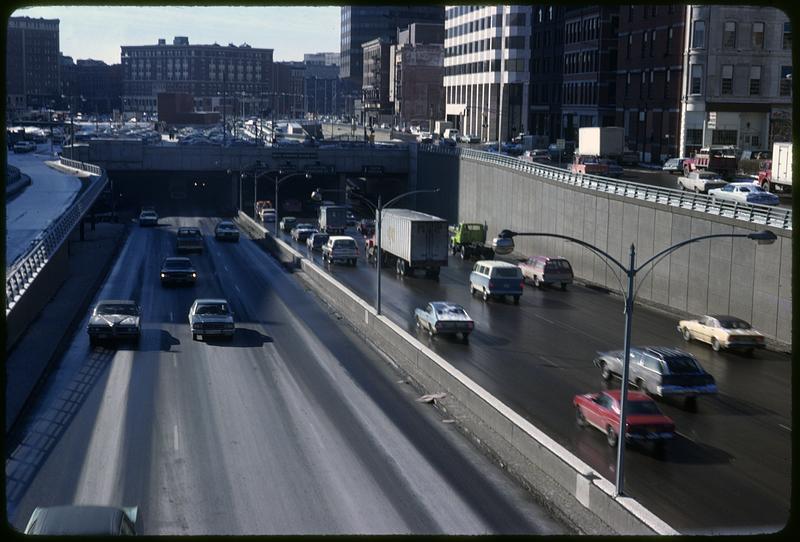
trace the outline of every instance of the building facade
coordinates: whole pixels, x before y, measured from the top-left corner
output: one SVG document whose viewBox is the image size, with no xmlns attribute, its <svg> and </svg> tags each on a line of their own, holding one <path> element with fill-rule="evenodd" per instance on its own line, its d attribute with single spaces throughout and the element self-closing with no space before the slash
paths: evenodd
<svg viewBox="0 0 800 542">
<path fill-rule="evenodd" d="M 444 68 L 444 25 L 421 23 L 415 23 L 403 30 L 398 30 L 397 44 L 390 47 L 389 99 L 393 105 L 394 116 L 393 125 L 409 126 L 410 125 L 431 126 L 434 120 L 444 118 L 444 88 L 443 84 Z"/>
<path fill-rule="evenodd" d="M 518 5 L 498 6 L 445 6 L 445 68 L 444 81 L 446 100 L 446 119 L 463 132 L 480 136 L 482 141 L 507 140 L 521 132 L 527 132 L 531 50 L 530 45 L 532 10 L 530 6 Z"/>
<path fill-rule="evenodd" d="M 617 37 L 619 21 L 619 6 L 610 6 L 566 7 L 564 23 L 564 49 L 562 95 L 562 132 L 565 140 L 578 144 L 578 127 L 615 126 L 615 116 L 617 56 Z"/>
<path fill-rule="evenodd" d="M 71 57 L 61 56 L 61 94 L 67 104 L 74 104 L 83 113 L 107 115 L 121 108 L 122 86 L 122 68 L 120 64 L 108 65 L 105 62 L 91 59 L 79 59 L 74 63 Z"/>
<path fill-rule="evenodd" d="M 562 74 L 564 62 L 564 7 L 556 5 L 532 5 L 531 59 L 530 70 L 531 77 L 530 90 L 528 131 L 538 139 L 536 146 L 547 146 L 562 137 L 561 122 L 561 108 Z"/>
<path fill-rule="evenodd" d="M 304 75 L 304 110 L 307 115 L 311 115 L 315 119 L 322 115 L 337 115 L 342 107 L 339 92 L 339 73 L 338 66 L 304 62 L 305 66 Z"/>
<path fill-rule="evenodd" d="M 391 42 L 382 38 L 378 38 L 362 44 L 363 56 L 362 100 L 363 108 L 363 117 L 360 121 L 365 125 L 371 125 L 387 121 L 392 114 L 391 104 L 389 99 L 390 79 L 390 52 Z"/>
<path fill-rule="evenodd" d="M 59 20 L 27 17 L 10 17 L 8 21 L 6 51 L 6 113 L 12 116 L 34 108 L 54 108 L 60 97 L 60 85 Z"/>
<path fill-rule="evenodd" d="M 340 60 L 340 53 L 336 52 L 322 52 L 318 53 L 305 53 L 303 61 L 306 65 L 312 65 L 339 66 Z M 338 70 L 337 75 L 338 77 Z"/>
<path fill-rule="evenodd" d="M 248 44 L 223 46 L 217 45 L 190 45 L 187 37 L 175 37 L 172 44 L 166 44 L 166 40 L 160 38 L 157 45 L 121 46 L 123 98 L 124 110 L 155 113 L 157 105 L 157 94 L 163 92 L 179 92 L 192 94 L 197 104 L 218 104 L 216 108 L 227 109 L 232 113 L 242 109 L 248 114 L 269 107 L 272 97 L 273 49 L 252 48 Z"/>
<path fill-rule="evenodd" d="M 626 144 L 629 149 L 638 152 L 640 161 L 662 163 L 666 158 L 679 156 L 677 135 L 680 129 L 681 84 L 683 72 L 684 33 L 686 10 L 680 5 L 652 5 L 621 6 L 619 14 L 616 85 L 616 125 L 624 127 Z"/>
<path fill-rule="evenodd" d="M 791 141 L 792 73 L 791 49 L 792 39 L 791 21 L 785 13 L 776 8 L 757 6 L 704 6 L 685 6 L 687 27 L 684 43 L 685 52 L 681 85 L 683 97 L 680 110 L 681 122 L 679 145 L 682 156 L 690 156 L 699 149 L 714 146 L 732 146 L 742 150 L 768 150 L 774 141 Z"/>
<path fill-rule="evenodd" d="M 282 118 L 299 119 L 305 117 L 305 79 L 306 65 L 302 62 L 277 62 L 273 63 L 274 71 L 274 107 L 273 114 L 275 118 Z"/>
</svg>

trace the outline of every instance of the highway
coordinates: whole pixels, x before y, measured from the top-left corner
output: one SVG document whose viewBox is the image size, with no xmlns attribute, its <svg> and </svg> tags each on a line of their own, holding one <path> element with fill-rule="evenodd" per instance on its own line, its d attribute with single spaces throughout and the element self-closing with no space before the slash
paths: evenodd
<svg viewBox="0 0 800 542">
<path fill-rule="evenodd" d="M 6 439 L 7 513 L 13 527 L 23 530 L 34 507 L 75 503 L 139 506 L 140 534 L 319 534 L 428 533 L 469 534 L 498 533 L 560 534 L 571 532 L 473 446 L 429 404 L 416 401 L 418 393 L 247 236 L 236 244 L 221 244 L 212 238 L 216 219 L 191 210 L 180 217 L 162 217 L 160 227 L 144 229 L 134 226 L 97 298 L 135 298 L 144 310 L 140 346 L 89 347 L 83 319 L 19 429 Z M 162 288 L 157 277 L 161 259 L 174 253 L 175 231 L 177 226 L 200 225 L 206 237 L 204 253 L 190 257 L 199 271 L 198 284 L 192 287 Z M 188 308 L 195 298 L 223 296 L 231 302 L 238 327 L 233 342 L 193 342 L 187 323 Z"/>
<path fill-rule="evenodd" d="M 605 386 L 592 360 L 597 351 L 621 348 L 624 326 L 621 297 L 576 283 L 567 290 L 526 288 L 519 305 L 495 300 L 486 303 L 468 293 L 468 278 L 471 264 L 450 256 L 449 267 L 443 268 L 439 281 L 417 277 L 397 278 L 393 269 L 382 271 L 382 312 L 427 343 L 442 356 L 613 482 L 616 456 L 599 431 L 576 427 L 571 401 L 574 395 L 600 390 Z M 668 445 L 662 457 L 645 448 L 631 446 L 626 457 L 626 492 L 680 532 L 709 534 L 775 531 L 781 529 L 789 518 L 791 486 L 791 355 L 759 350 L 752 358 L 732 353 L 715 353 L 705 343 L 684 343 L 676 330 L 676 318 L 660 311 L 637 306 L 634 314 L 633 345 L 672 345 L 690 351 L 717 380 L 719 395 L 699 398 L 698 412 L 690 412 L 677 400 L 658 400 L 664 411 L 675 420 L 679 437 Z M 462 304 L 477 324 L 468 345 L 446 337 L 432 338 L 414 329 L 413 310 L 435 300 L 453 301 Z M 357 267 L 327 266 L 329 272 L 370 304 L 375 304 L 375 269 L 360 258 Z M 311 257 L 323 267 L 318 252 Z M 290 237 L 282 234 L 282 238 L 293 245 Z M 308 249 L 294 244 L 305 255 Z"/>
</svg>

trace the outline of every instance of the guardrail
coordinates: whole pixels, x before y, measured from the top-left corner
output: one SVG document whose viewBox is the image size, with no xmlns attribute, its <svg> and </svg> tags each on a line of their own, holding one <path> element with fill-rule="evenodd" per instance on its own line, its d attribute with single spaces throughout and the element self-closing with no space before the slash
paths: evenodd
<svg viewBox="0 0 800 542">
<path fill-rule="evenodd" d="M 8 315 L 28 288 L 50 259 L 55 254 L 84 215 L 89 210 L 108 183 L 108 176 L 97 166 L 78 161 L 61 158 L 61 164 L 88 172 L 96 176 L 88 187 L 75 203 L 41 234 L 38 239 L 25 255 L 18 259 L 7 272 L 6 279 L 6 315 Z"/>
<path fill-rule="evenodd" d="M 457 147 L 446 147 L 426 144 L 420 146 L 420 150 L 441 154 L 448 154 L 503 167 L 583 188 L 705 213 L 792 231 L 792 211 L 776 207 L 719 200 L 708 195 L 623 181 L 590 174 L 575 174 L 559 168 L 531 162 L 495 153 Z"/>
</svg>

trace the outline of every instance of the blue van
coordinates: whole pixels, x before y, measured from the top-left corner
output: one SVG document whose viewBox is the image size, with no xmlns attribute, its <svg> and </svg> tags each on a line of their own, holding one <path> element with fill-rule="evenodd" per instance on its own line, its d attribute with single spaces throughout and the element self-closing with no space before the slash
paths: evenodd
<svg viewBox="0 0 800 542">
<path fill-rule="evenodd" d="M 483 300 L 487 301 L 492 297 L 513 296 L 514 304 L 518 304 L 523 291 L 524 285 L 522 271 L 515 265 L 506 262 L 491 260 L 481 260 L 476 262 L 470 275 L 470 292 L 473 296 L 476 292 L 482 294 Z"/>
</svg>

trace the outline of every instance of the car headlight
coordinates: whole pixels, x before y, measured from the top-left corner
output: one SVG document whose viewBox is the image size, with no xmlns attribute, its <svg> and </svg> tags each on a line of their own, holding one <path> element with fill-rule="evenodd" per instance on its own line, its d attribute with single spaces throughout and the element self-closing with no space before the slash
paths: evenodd
<svg viewBox="0 0 800 542">
<path fill-rule="evenodd" d="M 196 278 L 197 276 L 198 275 L 194 272 L 191 274 L 193 278 Z"/>
<path fill-rule="evenodd" d="M 161 278 L 165 278 L 166 276 L 166 274 L 162 272 L 161 275 L 160 273 Z"/>
</svg>

